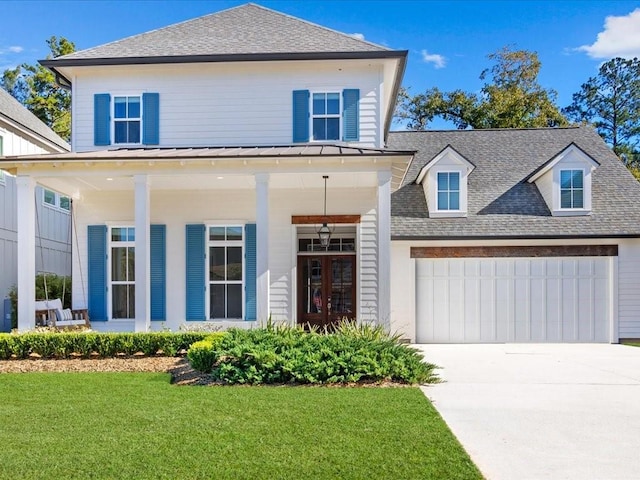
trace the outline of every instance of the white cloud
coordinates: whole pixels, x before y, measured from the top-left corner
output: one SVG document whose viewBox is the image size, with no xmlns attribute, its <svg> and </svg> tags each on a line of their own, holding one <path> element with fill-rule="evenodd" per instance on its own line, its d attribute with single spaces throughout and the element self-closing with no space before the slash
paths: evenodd
<svg viewBox="0 0 640 480">
<path fill-rule="evenodd" d="M 13 53 L 21 53 L 24 49 L 23 47 L 19 46 L 9 46 L 7 50 Z"/>
<path fill-rule="evenodd" d="M 359 40 L 365 40 L 365 38 L 364 34 L 360 33 L 351 33 L 350 36 Z"/>
<path fill-rule="evenodd" d="M 629 59 L 636 57 L 640 57 L 640 8 L 637 8 L 626 16 L 610 16 L 606 17 L 603 31 L 598 34 L 595 42 L 591 45 L 586 45 L 580 46 L 577 50 L 585 52 L 592 58 L 606 58 L 621 57 Z"/>
<path fill-rule="evenodd" d="M 444 56 L 437 54 L 430 54 L 426 49 L 421 51 L 423 61 L 427 63 L 433 63 L 435 69 L 439 69 L 444 68 L 446 64 L 446 59 Z"/>
</svg>

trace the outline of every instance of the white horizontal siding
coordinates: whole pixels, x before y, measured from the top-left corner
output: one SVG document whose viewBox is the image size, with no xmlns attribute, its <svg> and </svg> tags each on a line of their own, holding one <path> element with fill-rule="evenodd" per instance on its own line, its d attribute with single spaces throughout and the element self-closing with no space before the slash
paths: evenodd
<svg viewBox="0 0 640 480">
<path fill-rule="evenodd" d="M 73 91 L 74 113 L 73 144 L 76 151 L 94 150 L 93 139 L 93 99 L 95 93 L 109 93 L 113 95 L 138 94 L 145 92 L 158 92 L 160 96 L 160 146 L 280 145 L 292 143 L 292 91 L 300 89 L 315 91 L 341 91 L 346 88 L 359 88 L 360 95 L 360 145 L 381 146 L 382 141 L 379 134 L 380 67 L 359 62 L 335 62 L 263 62 L 248 64 L 211 64 L 172 66 L 131 66 L 124 70 L 116 67 L 98 67 L 86 68 L 75 78 Z"/>
<path fill-rule="evenodd" d="M 151 223 L 167 225 L 167 327 L 176 330 L 185 322 L 185 225 L 191 223 L 236 223 L 255 222 L 255 190 L 167 191 L 155 191 L 151 189 Z M 322 213 L 323 189 L 290 189 L 270 189 L 269 228 L 270 312 L 274 321 L 288 321 L 295 318 L 296 244 L 291 215 L 316 215 Z M 134 200 L 132 191 L 87 192 L 75 203 L 79 249 L 74 243 L 73 302 L 75 308 L 87 307 L 87 226 L 95 224 L 134 224 Z M 377 263 L 375 214 L 376 188 L 370 187 L 355 189 L 332 189 L 329 210 L 331 214 L 362 214 L 360 251 L 358 259 L 363 269 L 359 309 L 367 319 L 373 319 L 377 310 Z"/>
</svg>

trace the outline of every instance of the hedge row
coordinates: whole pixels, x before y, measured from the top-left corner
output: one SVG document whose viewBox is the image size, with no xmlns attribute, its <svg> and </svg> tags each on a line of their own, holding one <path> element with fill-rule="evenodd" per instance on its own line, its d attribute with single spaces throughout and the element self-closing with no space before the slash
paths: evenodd
<svg viewBox="0 0 640 480">
<path fill-rule="evenodd" d="M 212 375 L 216 380 L 230 384 L 315 384 L 389 381 L 412 384 L 435 383 L 439 379 L 434 373 L 435 365 L 425 363 L 420 353 L 406 345 L 399 343 L 397 339 L 384 334 L 381 328 L 364 326 L 358 327 L 346 326 L 331 333 L 307 332 L 295 327 L 242 330 L 230 330 L 221 336 L 211 337 L 192 345 L 187 355 L 193 368 Z"/>
<path fill-rule="evenodd" d="M 44 358 L 67 358 L 78 355 L 87 358 L 91 356 L 108 357 L 114 357 L 120 354 L 127 355 L 142 354 L 146 356 L 152 356 L 161 353 L 166 356 L 176 356 L 180 351 L 188 349 L 194 343 L 208 337 L 211 333 L 201 332 L 183 332 L 179 333 L 163 332 L 135 333 L 94 333 L 70 332 L 48 333 L 0 334 L 0 359 L 5 360 L 13 358 L 24 359 L 35 353 Z"/>
</svg>

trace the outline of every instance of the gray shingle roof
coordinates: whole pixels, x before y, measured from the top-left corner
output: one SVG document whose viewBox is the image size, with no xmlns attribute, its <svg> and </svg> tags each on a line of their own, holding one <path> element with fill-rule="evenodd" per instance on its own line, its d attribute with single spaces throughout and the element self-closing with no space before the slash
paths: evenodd
<svg viewBox="0 0 640 480">
<path fill-rule="evenodd" d="M 419 151 L 407 171 L 402 187 L 392 194 L 392 238 L 401 239 L 469 238 L 474 237 L 503 238 L 526 237 L 578 237 L 582 236 L 603 237 L 640 236 L 640 185 L 591 127 L 571 127 L 567 128 L 405 132 L 389 133 L 388 148 Z M 536 186 L 525 181 L 531 174 L 573 142 L 601 165 L 592 173 L 592 214 L 588 216 L 553 217 Z M 414 183 L 421 168 L 449 144 L 477 167 L 469 174 L 468 193 L 468 216 L 464 218 L 430 218 L 422 187 Z"/>
<path fill-rule="evenodd" d="M 36 136 L 46 140 L 54 144 L 67 151 L 70 149 L 69 144 L 65 141 L 33 114 L 7 92 L 0 87 L 0 118 L 5 117 L 20 125 L 31 132 Z"/>
<path fill-rule="evenodd" d="M 47 61 L 47 65 L 54 65 L 68 60 L 110 58 L 183 56 L 204 55 L 238 55 L 245 54 L 343 52 L 389 52 L 387 48 L 284 14 L 253 4 L 247 4 L 169 26 L 63 56 Z"/>
</svg>

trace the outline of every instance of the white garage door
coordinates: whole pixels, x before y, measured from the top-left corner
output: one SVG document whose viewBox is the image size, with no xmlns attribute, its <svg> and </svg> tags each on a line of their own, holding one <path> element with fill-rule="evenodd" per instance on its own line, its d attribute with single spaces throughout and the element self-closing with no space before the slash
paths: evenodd
<svg viewBox="0 0 640 480">
<path fill-rule="evenodd" d="M 609 342 L 610 336 L 611 300 L 610 257 L 553 257 L 549 258 L 444 258 L 416 260 L 416 292 L 417 342 L 422 343 L 548 342 Z"/>
</svg>

